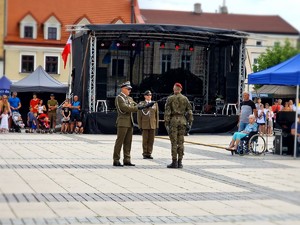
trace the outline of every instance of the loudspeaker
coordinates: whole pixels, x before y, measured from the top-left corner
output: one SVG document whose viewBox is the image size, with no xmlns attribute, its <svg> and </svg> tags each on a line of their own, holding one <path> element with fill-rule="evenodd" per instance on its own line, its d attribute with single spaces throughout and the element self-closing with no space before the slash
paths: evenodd
<svg viewBox="0 0 300 225">
<path fill-rule="evenodd" d="M 238 100 L 238 73 L 234 72 L 229 72 L 226 77 L 226 102 L 229 103 L 236 103 Z"/>
<path fill-rule="evenodd" d="M 99 100 L 103 99 L 104 101 L 107 97 L 107 68 L 103 67 L 97 67 L 96 72 L 96 99 Z"/>
</svg>

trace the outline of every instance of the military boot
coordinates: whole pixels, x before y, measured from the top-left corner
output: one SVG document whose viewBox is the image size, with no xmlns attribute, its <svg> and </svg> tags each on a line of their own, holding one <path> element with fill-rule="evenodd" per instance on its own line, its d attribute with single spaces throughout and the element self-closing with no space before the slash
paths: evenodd
<svg viewBox="0 0 300 225">
<path fill-rule="evenodd" d="M 172 160 L 172 163 L 168 165 L 167 164 L 167 168 L 178 168 L 177 160 Z"/>
<path fill-rule="evenodd" d="M 178 168 L 183 168 L 182 161 L 182 159 L 179 159 L 178 162 Z"/>
</svg>

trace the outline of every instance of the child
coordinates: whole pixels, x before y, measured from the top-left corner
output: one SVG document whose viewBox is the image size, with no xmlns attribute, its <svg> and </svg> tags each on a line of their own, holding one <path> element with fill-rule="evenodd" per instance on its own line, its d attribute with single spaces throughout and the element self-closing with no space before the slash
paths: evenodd
<svg viewBox="0 0 300 225">
<path fill-rule="evenodd" d="M 33 109 L 34 108 L 30 107 L 30 112 L 28 112 L 27 117 L 27 124 L 29 128 L 29 133 L 33 133 L 33 129 L 34 121 L 36 121 L 35 119 L 36 117 L 34 116 Z M 35 124 L 36 126 L 36 123 Z"/>
<path fill-rule="evenodd" d="M 9 114 L 8 116 L 8 111 L 6 108 L 1 115 L 0 118 L 1 116 L 1 120 L 0 131 L 3 133 L 8 133 L 9 129 L 8 124 Z"/>
<path fill-rule="evenodd" d="M 76 125 L 75 132 L 77 134 L 82 134 L 83 132 L 82 122 L 80 121 L 76 121 Z"/>
</svg>

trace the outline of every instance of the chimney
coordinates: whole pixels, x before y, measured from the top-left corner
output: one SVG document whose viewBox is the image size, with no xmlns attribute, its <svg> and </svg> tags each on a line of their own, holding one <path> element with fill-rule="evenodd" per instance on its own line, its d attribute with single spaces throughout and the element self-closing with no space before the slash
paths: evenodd
<svg viewBox="0 0 300 225">
<path fill-rule="evenodd" d="M 220 6 L 219 9 L 220 13 L 223 14 L 228 14 L 228 9 L 226 5 L 226 0 L 223 0 L 223 6 Z"/>
<path fill-rule="evenodd" d="M 201 4 L 199 3 L 195 3 L 194 6 L 194 13 L 197 14 L 201 14 L 202 13 Z"/>
</svg>

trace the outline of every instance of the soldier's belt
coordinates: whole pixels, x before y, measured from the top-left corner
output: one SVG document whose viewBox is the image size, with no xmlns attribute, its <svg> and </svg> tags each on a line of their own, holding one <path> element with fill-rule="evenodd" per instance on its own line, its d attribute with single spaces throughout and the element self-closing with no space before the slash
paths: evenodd
<svg viewBox="0 0 300 225">
<path fill-rule="evenodd" d="M 182 114 L 173 114 L 170 116 L 185 116 Z"/>
</svg>

